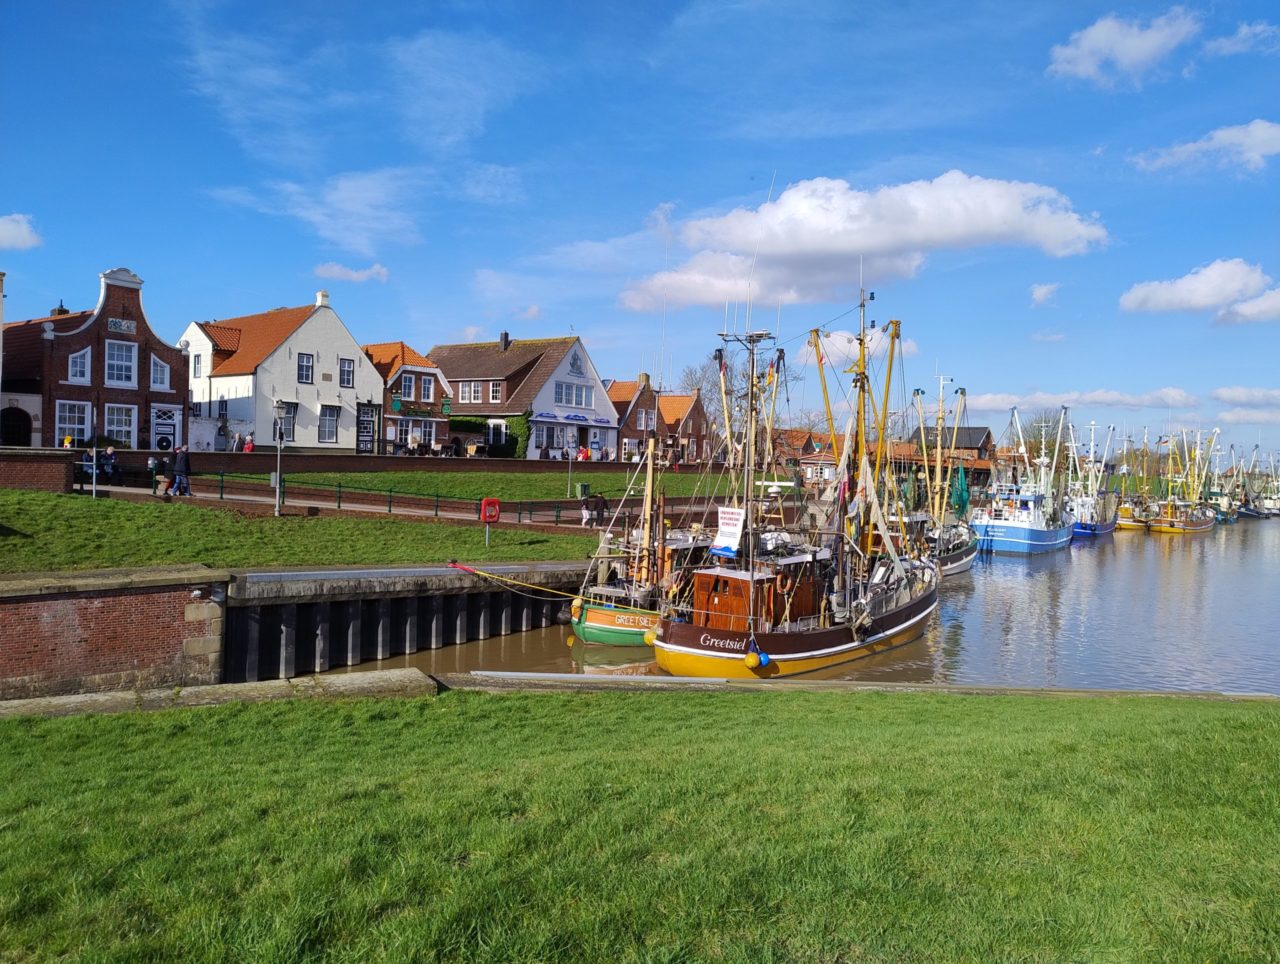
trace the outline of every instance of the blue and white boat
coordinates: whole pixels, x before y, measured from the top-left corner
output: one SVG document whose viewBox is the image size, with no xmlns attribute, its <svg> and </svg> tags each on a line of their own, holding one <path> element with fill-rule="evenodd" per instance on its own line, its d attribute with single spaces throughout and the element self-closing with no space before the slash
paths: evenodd
<svg viewBox="0 0 1280 964">
<path fill-rule="evenodd" d="M 1040 452 L 1032 469 L 1016 408 L 1012 412 L 1012 422 L 1017 434 L 1017 454 L 1021 460 L 1021 482 L 1016 466 L 1009 481 L 996 483 L 992 486 L 989 503 L 975 510 L 970 520 L 981 552 L 1020 555 L 1038 554 L 1065 549 L 1071 542 L 1075 519 L 1065 505 L 1053 496 L 1052 480 L 1060 447 L 1065 408 L 1059 420 L 1057 438 L 1050 459 L 1047 443 L 1047 426 L 1042 425 Z"/>
<path fill-rule="evenodd" d="M 1071 454 L 1068 460 L 1069 476 L 1067 487 L 1066 508 L 1074 517 L 1073 537 L 1077 539 L 1090 539 L 1110 534 L 1115 531 L 1118 515 L 1118 499 L 1115 493 L 1104 491 L 1103 476 L 1114 426 L 1109 426 L 1101 459 L 1096 458 L 1095 432 L 1098 423 L 1090 421 L 1089 453 L 1082 459 L 1079 455 L 1073 427 L 1070 431 Z"/>
</svg>

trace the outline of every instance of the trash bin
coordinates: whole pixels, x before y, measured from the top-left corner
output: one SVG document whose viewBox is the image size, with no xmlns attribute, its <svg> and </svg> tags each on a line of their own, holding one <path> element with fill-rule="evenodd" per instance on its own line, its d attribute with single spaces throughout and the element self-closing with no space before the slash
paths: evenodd
<svg viewBox="0 0 1280 964">
<path fill-rule="evenodd" d="M 589 497 L 591 494 L 590 484 L 581 482 L 577 484 L 577 497 L 581 499 Z"/>
</svg>

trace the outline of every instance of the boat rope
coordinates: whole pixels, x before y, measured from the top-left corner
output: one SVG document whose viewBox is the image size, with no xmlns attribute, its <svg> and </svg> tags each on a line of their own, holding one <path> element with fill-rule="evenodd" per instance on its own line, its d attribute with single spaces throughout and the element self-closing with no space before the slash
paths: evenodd
<svg viewBox="0 0 1280 964">
<path fill-rule="evenodd" d="M 538 593 L 560 596 L 571 599 L 577 598 L 577 593 L 531 584 L 506 576 L 481 570 L 455 562 L 449 562 L 448 566 L 463 572 L 491 580 L 495 582 L 508 584 L 534 590 Z M 536 598 L 533 593 L 518 593 L 532 598 Z"/>
</svg>

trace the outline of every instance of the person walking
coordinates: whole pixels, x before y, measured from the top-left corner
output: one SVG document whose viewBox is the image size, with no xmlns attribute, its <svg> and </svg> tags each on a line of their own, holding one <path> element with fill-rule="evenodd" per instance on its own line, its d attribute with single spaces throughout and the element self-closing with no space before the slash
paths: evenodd
<svg viewBox="0 0 1280 964">
<path fill-rule="evenodd" d="M 190 497 L 191 493 L 189 482 L 190 470 L 190 461 L 187 445 L 179 445 L 174 458 L 175 495 Z"/>
<path fill-rule="evenodd" d="M 236 432 L 233 437 L 230 447 L 230 451 L 234 453 L 242 451 L 244 443 L 241 433 Z"/>
<path fill-rule="evenodd" d="M 607 501 L 602 493 L 597 492 L 592 498 L 595 516 L 595 525 L 598 527 L 604 527 L 605 523 L 605 518 L 609 507 Z"/>
<path fill-rule="evenodd" d="M 581 527 L 585 527 L 591 522 L 592 508 L 588 497 L 581 498 Z"/>
</svg>

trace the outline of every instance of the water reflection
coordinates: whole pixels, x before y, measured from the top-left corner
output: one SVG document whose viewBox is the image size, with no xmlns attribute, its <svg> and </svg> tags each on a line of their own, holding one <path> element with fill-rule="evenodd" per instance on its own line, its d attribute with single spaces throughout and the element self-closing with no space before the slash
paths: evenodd
<svg viewBox="0 0 1280 964">
<path fill-rule="evenodd" d="M 822 672 L 815 677 L 915 683 L 940 682 L 1026 687 L 1197 690 L 1280 693 L 1280 668 L 1274 627 L 1280 608 L 1275 602 L 1275 583 L 1280 575 L 1280 520 L 1254 520 L 1186 536 L 1159 536 L 1125 531 L 1057 553 L 1024 559 L 1000 557 L 979 560 L 970 572 L 943 581 L 938 609 L 924 637 L 899 649 Z M 556 627 L 365 664 L 352 670 L 414 666 L 428 673 L 460 673 L 477 669 L 596 674 L 659 674 L 648 647 L 609 647 L 581 644 L 566 627 Z"/>
</svg>

